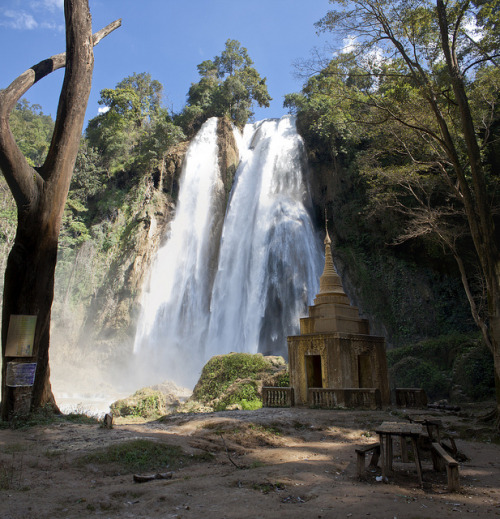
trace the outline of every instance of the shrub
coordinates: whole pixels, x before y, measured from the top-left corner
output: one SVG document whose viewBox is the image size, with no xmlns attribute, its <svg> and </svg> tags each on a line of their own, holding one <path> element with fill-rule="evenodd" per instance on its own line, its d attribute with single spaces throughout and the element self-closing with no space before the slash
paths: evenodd
<svg viewBox="0 0 500 519">
<path fill-rule="evenodd" d="M 450 370 L 455 362 L 455 359 L 469 349 L 477 344 L 477 339 L 476 335 L 453 333 L 422 341 L 414 345 L 397 348 L 387 352 L 387 358 L 389 366 L 396 364 L 397 362 L 410 356 L 429 361 L 433 363 L 439 370 Z"/>
<path fill-rule="evenodd" d="M 230 408 L 253 410 L 262 407 L 261 396 L 261 385 L 276 385 L 275 380 L 280 379 L 282 384 L 287 386 L 289 382 L 287 373 L 285 370 L 286 364 L 283 358 L 273 356 L 265 357 L 260 354 L 238 353 L 232 353 L 225 355 L 221 355 L 211 358 L 203 368 L 199 381 L 194 389 L 191 399 L 211 407 L 215 410 L 220 411 Z"/>
<path fill-rule="evenodd" d="M 231 406 L 239 407 L 243 409 L 244 405 L 248 406 L 249 402 L 253 402 L 257 401 L 261 403 L 259 396 L 259 390 L 255 381 L 242 381 L 236 380 L 228 389 L 226 393 L 222 395 L 215 403 L 214 408 L 217 411 L 221 411 L 226 409 Z"/>
<path fill-rule="evenodd" d="M 135 393 L 131 397 L 119 400 L 110 405 L 110 409 L 114 416 L 138 416 L 144 418 L 154 418 L 166 414 L 167 410 L 167 405 L 165 396 L 160 391 L 156 391 L 149 388 L 143 388 Z"/>
<path fill-rule="evenodd" d="M 212 357 L 203 368 L 200 378 L 193 391 L 193 399 L 206 403 L 218 398 L 238 379 L 257 379 L 260 374 L 265 373 L 270 373 L 273 369 L 272 364 L 265 359 L 261 354 L 236 353 L 232 353 L 227 355 L 221 355 Z M 244 394 L 242 398 L 252 399 L 255 396 Z M 249 391 L 248 387 L 241 390 L 244 393 Z"/>
<path fill-rule="evenodd" d="M 274 381 L 274 386 L 277 387 L 290 387 L 290 375 L 288 369 L 284 371 L 283 371 L 277 375 Z"/>
<path fill-rule="evenodd" d="M 435 365 L 421 359 L 411 356 L 400 360 L 390 368 L 390 376 L 393 384 L 397 387 L 420 387 L 424 389 L 430 399 L 436 399 L 448 397 L 451 384 L 449 380 L 438 369 Z"/>
<path fill-rule="evenodd" d="M 480 344 L 461 355 L 455 362 L 453 382 L 459 385 L 465 394 L 474 400 L 485 400 L 493 397 L 495 384 L 494 377 L 493 359 L 490 351 L 484 344 Z"/>
</svg>

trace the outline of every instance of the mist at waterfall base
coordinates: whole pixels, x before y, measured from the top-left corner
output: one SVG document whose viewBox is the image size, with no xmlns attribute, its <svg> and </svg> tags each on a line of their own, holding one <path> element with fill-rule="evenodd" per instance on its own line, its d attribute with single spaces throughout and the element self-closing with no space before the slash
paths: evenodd
<svg viewBox="0 0 500 519">
<path fill-rule="evenodd" d="M 176 212 L 163 247 L 159 250 L 144 289 L 134 348 L 134 371 L 140 384 L 149 385 L 167 380 L 192 388 L 197 381 L 203 366 L 213 355 L 242 352 L 287 356 L 286 336 L 298 333 L 300 317 L 304 316 L 317 291 L 323 262 L 322 248 L 310 216 L 310 199 L 307 182 L 307 169 L 302 141 L 296 130 L 294 118 L 285 116 L 280 119 L 266 120 L 245 126 L 243 134 L 233 130 L 240 154 L 240 160 L 226 210 L 224 186 L 218 165 L 217 118 L 208 120 L 190 144 L 184 163 Z"/>
</svg>

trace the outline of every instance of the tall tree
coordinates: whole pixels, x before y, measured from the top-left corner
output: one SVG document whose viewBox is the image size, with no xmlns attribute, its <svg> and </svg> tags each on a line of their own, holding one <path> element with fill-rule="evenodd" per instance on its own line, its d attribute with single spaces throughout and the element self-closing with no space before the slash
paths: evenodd
<svg viewBox="0 0 500 519">
<path fill-rule="evenodd" d="M 0 93 L 0 166 L 17 205 L 18 219 L 16 235 L 7 263 L 3 299 L 2 328 L 2 419 L 9 419 L 15 410 L 16 402 L 21 393 L 6 384 L 7 365 L 12 359 L 6 356 L 7 334 L 11 315 L 37 315 L 37 320 L 33 348 L 33 359 L 36 363 L 36 373 L 33 387 L 28 392 L 22 391 L 23 400 L 28 400 L 29 409 L 35 409 L 46 403 L 55 404 L 49 380 L 50 319 L 54 288 L 54 276 L 56 264 L 59 230 L 81 135 L 90 88 L 93 68 L 93 47 L 105 36 L 120 25 L 121 21 L 116 21 L 92 36 L 90 11 L 87 0 L 65 0 L 64 5 L 66 28 L 66 52 L 43 61 L 27 70 Z M 31 166 L 16 143 L 10 129 L 9 116 L 18 101 L 32 85 L 53 71 L 66 67 L 51 144 L 44 164 L 36 169 Z"/>
<path fill-rule="evenodd" d="M 102 89 L 100 102 L 107 110 L 90 120 L 86 131 L 86 135 L 89 145 L 99 150 L 108 169 L 112 170 L 129 167 L 132 162 L 136 165 L 140 163 L 149 163 L 151 159 L 161 160 L 168 147 L 176 143 L 184 137 L 180 128 L 175 126 L 167 110 L 161 106 L 163 85 L 158 81 L 153 79 L 149 73 L 134 73 L 118 83 L 115 89 Z"/>
<path fill-rule="evenodd" d="M 255 103 L 262 107 L 268 107 L 271 99 L 267 89 L 266 78 L 262 78 L 255 68 L 246 48 L 241 46 L 239 41 L 227 39 L 223 53 L 212 60 L 207 60 L 198 65 L 198 71 L 201 77 L 200 81 L 191 85 L 188 95 L 188 105 L 180 116 L 180 122 L 188 132 L 192 133 L 197 130 L 206 119 L 213 116 L 228 116 L 237 126 L 242 127 L 253 115 L 253 107 Z"/>
<path fill-rule="evenodd" d="M 492 199 L 487 187 L 492 175 L 487 158 L 490 149 L 493 125 L 498 123 L 498 90 L 493 97 L 488 111 L 482 113 L 474 112 L 472 91 L 473 79 L 485 74 L 498 75 L 499 42 L 498 35 L 498 1 L 491 2 L 410 0 L 393 1 L 385 0 L 365 0 L 361 1 L 329 0 L 338 8 L 331 11 L 317 24 L 320 30 L 331 31 L 350 39 L 355 38 L 353 56 L 363 75 L 375 79 L 373 86 L 364 93 L 363 102 L 369 107 L 367 123 L 383 122 L 415 133 L 424 147 L 433 151 L 433 167 L 440 172 L 463 204 L 487 292 L 488 304 L 488 329 L 494 361 L 497 398 L 497 412 L 500 416 L 500 254 L 491 207 Z M 413 112 L 408 111 L 409 106 L 417 107 Z M 360 103 L 361 97 L 356 94 L 356 101 Z"/>
</svg>

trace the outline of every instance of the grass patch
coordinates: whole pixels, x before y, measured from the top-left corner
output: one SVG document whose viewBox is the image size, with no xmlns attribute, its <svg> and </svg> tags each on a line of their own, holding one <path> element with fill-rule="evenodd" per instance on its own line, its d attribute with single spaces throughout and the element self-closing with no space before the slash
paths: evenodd
<svg viewBox="0 0 500 519">
<path fill-rule="evenodd" d="M 250 424 L 249 428 L 260 432 L 265 433 L 276 436 L 282 436 L 283 433 L 281 428 L 277 425 L 271 425 L 267 426 L 254 424 Z"/>
<path fill-rule="evenodd" d="M 15 473 L 13 464 L 3 464 L 0 467 L 0 490 L 9 490 L 13 488 L 14 482 L 14 473 Z"/>
<path fill-rule="evenodd" d="M 267 464 L 261 461 L 255 461 L 253 462 L 252 462 L 249 468 L 252 469 L 260 468 L 261 467 L 265 467 L 266 465 Z"/>
<path fill-rule="evenodd" d="M 91 425 L 98 424 L 100 420 L 96 417 L 83 412 L 74 412 L 67 414 L 56 414 L 51 406 L 47 405 L 40 408 L 26 416 L 15 416 L 9 421 L 0 421 L 0 429 L 24 429 L 39 426 L 47 426 L 56 424 L 73 423 Z"/>
<path fill-rule="evenodd" d="M 243 398 L 240 402 L 240 403 L 242 410 L 254 410 L 261 409 L 262 407 L 262 401 L 259 399 L 248 400 Z"/>
<path fill-rule="evenodd" d="M 197 456 L 189 455 L 185 454 L 179 446 L 173 446 L 145 439 L 137 439 L 106 447 L 81 457 L 78 462 L 83 465 L 92 463 L 101 464 L 116 464 L 128 471 L 135 472 L 155 470 L 174 470 L 186 465 L 191 462 L 196 461 L 206 461 L 213 458 L 204 454 Z"/>
<path fill-rule="evenodd" d="M 272 492 L 278 492 L 284 490 L 286 490 L 286 486 L 282 483 L 280 482 L 270 483 L 272 482 L 268 482 L 264 483 L 256 483 L 252 485 L 252 488 L 261 492 L 264 494 L 268 494 Z"/>
<path fill-rule="evenodd" d="M 14 443 L 12 444 L 4 445 L 2 448 L 2 452 L 5 454 L 14 454 L 27 451 L 29 447 L 25 445 L 20 443 Z"/>
</svg>

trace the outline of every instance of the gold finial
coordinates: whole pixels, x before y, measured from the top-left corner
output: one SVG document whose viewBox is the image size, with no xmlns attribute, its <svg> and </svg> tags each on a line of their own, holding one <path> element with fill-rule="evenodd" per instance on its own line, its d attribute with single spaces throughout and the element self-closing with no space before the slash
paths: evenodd
<svg viewBox="0 0 500 519">
<path fill-rule="evenodd" d="M 328 221 L 327 214 L 327 210 L 325 207 L 325 228 L 326 234 L 324 242 L 325 245 L 330 244 L 331 244 L 331 240 L 328 233 Z"/>
</svg>

